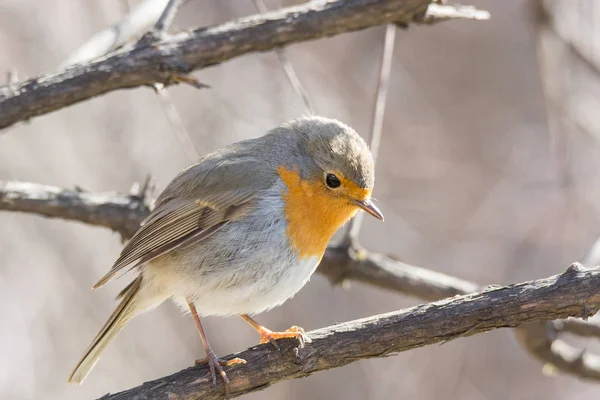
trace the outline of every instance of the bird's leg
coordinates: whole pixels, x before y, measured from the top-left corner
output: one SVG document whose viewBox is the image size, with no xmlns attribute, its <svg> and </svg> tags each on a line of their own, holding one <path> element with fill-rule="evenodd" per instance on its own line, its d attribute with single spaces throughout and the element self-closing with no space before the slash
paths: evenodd
<svg viewBox="0 0 600 400">
<path fill-rule="evenodd" d="M 207 357 L 202 360 L 195 360 L 195 366 L 200 365 L 207 362 L 213 379 L 213 385 L 216 385 L 216 370 L 224 381 L 225 385 L 226 394 L 228 394 L 228 386 L 230 382 L 222 366 L 229 366 L 239 364 L 244 364 L 247 362 L 240 358 L 236 358 L 227 361 L 219 360 L 210 345 L 203 329 L 195 307 L 193 303 L 188 301 L 188 305 L 192 314 L 202 341 Z"/>
<path fill-rule="evenodd" d="M 276 342 L 277 339 L 288 338 L 295 338 L 300 341 L 301 347 L 306 342 L 310 343 L 312 341 L 303 333 L 305 333 L 303 328 L 297 326 L 293 326 L 287 330 L 283 332 L 274 332 L 268 329 L 261 325 L 249 316 L 246 314 L 242 314 L 241 317 L 243 319 L 251 325 L 261 336 L 260 342 L 261 344 L 269 342 L 275 347 L 279 350 L 279 347 Z"/>
</svg>

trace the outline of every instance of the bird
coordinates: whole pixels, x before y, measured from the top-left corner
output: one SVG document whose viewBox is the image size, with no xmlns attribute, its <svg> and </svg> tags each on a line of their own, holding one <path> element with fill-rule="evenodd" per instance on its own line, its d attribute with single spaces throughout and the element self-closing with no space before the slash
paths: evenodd
<svg viewBox="0 0 600 400">
<path fill-rule="evenodd" d="M 89 346 L 69 377 L 69 383 L 81 384 L 99 359 L 103 350 L 132 318 L 170 299 L 192 315 L 204 348 L 213 383 L 217 384 L 217 371 L 226 385 L 230 383 L 221 361 L 212 350 L 199 318 L 206 316 L 240 316 L 260 334 L 260 343 L 273 342 L 282 338 L 296 338 L 302 343 L 308 340 L 302 328 L 294 326 L 283 332 L 274 332 L 256 322 L 252 316 L 280 305 L 293 296 L 307 283 L 317 267 L 333 235 L 360 210 L 380 220 L 385 219 L 371 198 L 374 182 L 374 161 L 367 144 L 354 129 L 337 120 L 319 116 L 304 116 L 279 125 L 262 136 L 234 143 L 207 155 L 178 174 L 155 200 L 152 210 L 125 246 L 109 272 L 96 283 L 94 289 L 101 287 L 119 273 L 134 269 L 138 274 L 118 295 L 119 304 Z M 226 365 L 245 361 L 237 358 Z"/>
</svg>

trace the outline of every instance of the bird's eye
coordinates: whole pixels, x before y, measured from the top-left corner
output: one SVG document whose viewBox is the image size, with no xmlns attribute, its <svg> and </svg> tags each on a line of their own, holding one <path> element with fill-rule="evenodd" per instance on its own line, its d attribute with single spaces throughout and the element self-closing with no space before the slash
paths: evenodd
<svg viewBox="0 0 600 400">
<path fill-rule="evenodd" d="M 331 173 L 328 173 L 326 176 L 325 181 L 328 187 L 333 188 L 338 188 L 341 184 L 341 183 L 337 176 Z"/>
</svg>

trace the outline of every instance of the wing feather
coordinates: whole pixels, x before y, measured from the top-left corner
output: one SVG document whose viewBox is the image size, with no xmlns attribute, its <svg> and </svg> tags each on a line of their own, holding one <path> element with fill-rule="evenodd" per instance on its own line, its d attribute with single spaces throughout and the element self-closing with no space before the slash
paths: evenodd
<svg viewBox="0 0 600 400">
<path fill-rule="evenodd" d="M 134 268 L 170 251 L 206 239 L 227 224 L 240 218 L 253 208 L 257 193 L 272 186 L 277 178 L 274 165 L 266 161 L 264 153 L 265 148 L 262 137 L 230 145 L 206 156 L 196 164 L 187 168 L 174 178 L 156 200 L 155 207 L 123 249 L 110 271 L 93 287 L 100 287 L 123 269 L 131 264 Z"/>
<path fill-rule="evenodd" d="M 125 246 L 117 260 L 109 272 L 97 282 L 94 288 L 102 286 L 124 268 L 135 262 L 132 269 L 177 248 L 183 247 L 204 239 L 216 232 L 229 222 L 238 219 L 251 209 L 255 192 L 238 191 L 238 193 L 230 192 L 223 193 L 219 196 L 211 196 L 210 202 L 204 199 L 188 200 L 176 200 L 168 201 L 158 205 L 141 227 Z"/>
</svg>

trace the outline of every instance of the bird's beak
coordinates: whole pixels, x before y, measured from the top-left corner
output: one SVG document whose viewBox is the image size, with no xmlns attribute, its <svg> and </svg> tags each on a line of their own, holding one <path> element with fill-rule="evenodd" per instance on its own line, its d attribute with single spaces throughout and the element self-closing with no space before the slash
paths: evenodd
<svg viewBox="0 0 600 400">
<path fill-rule="evenodd" d="M 380 210 L 372 203 L 370 199 L 366 199 L 368 200 L 353 200 L 354 204 L 356 205 L 364 211 L 376 218 L 382 221 L 384 220 L 384 217 Z"/>
</svg>

